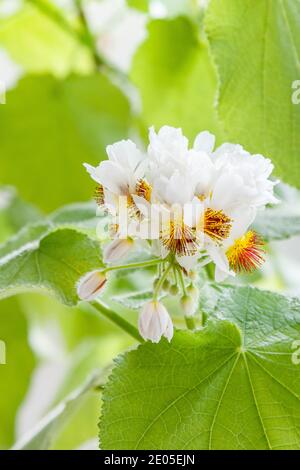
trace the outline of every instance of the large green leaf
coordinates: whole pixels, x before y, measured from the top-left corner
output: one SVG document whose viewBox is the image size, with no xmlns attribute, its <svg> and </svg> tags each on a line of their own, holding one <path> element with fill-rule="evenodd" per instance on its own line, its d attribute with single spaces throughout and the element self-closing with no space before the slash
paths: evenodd
<svg viewBox="0 0 300 470">
<path fill-rule="evenodd" d="M 5 449 L 11 446 L 14 441 L 15 435 L 15 426 L 17 413 L 26 394 L 30 383 L 31 377 L 35 364 L 34 356 L 29 346 L 28 331 L 28 325 L 19 304 L 16 299 L 8 299 L 0 301 L 0 341 L 4 341 L 6 348 L 6 364 L 0 364 L 0 388 L 1 392 L 0 409 L 0 448 Z"/>
<path fill-rule="evenodd" d="M 246 287 L 236 288 L 223 287 L 210 311 L 212 318 L 203 329 L 194 333 L 187 331 L 177 331 L 170 345 L 165 340 L 156 345 L 147 343 L 119 358 L 105 391 L 104 396 L 103 416 L 100 423 L 100 444 L 103 449 L 300 449 L 300 367 L 292 362 L 293 342 L 300 337 L 300 301 Z"/>
<path fill-rule="evenodd" d="M 292 103 L 292 83 L 300 77 L 300 0 L 234 0 L 211 0 L 206 16 L 206 30 L 219 76 L 219 88 L 218 111 L 229 140 L 243 144 L 252 153 L 261 153 L 273 160 L 276 166 L 276 172 L 284 180 L 299 187 L 299 176 L 300 160 L 299 156 L 300 136 L 300 106 Z"/>
<path fill-rule="evenodd" d="M 78 300 L 76 289 L 76 284 L 82 275 L 92 270 L 102 266 L 101 252 L 99 242 L 90 238 L 85 234 L 73 229 L 51 227 L 48 222 L 31 226 L 22 231 L 15 237 L 0 247 L 0 298 L 28 291 L 39 291 L 55 295 L 64 303 L 68 305 L 75 305 Z"/>
<path fill-rule="evenodd" d="M 158 127 L 168 124 L 182 128 L 187 135 L 192 138 L 203 129 L 208 129 L 213 132 L 220 132 L 213 105 L 216 89 L 216 77 L 208 56 L 207 46 L 200 39 L 197 27 L 186 18 L 180 17 L 172 20 L 156 20 L 149 23 L 149 36 L 136 53 L 131 74 L 133 82 L 138 86 L 142 100 L 144 122 L 147 126 L 154 125 Z"/>
<path fill-rule="evenodd" d="M 127 137 L 129 122 L 129 105 L 127 100 L 119 89 L 111 83 L 107 77 L 100 74 L 90 76 L 72 76 L 62 81 L 49 76 L 30 76 L 22 80 L 17 88 L 7 94 L 7 104 L 0 107 L 0 143 L 1 183 L 17 185 L 21 196 L 48 211 L 68 202 L 90 199 L 94 186 L 82 165 L 85 161 L 96 164 L 105 156 L 105 145 Z"/>
</svg>

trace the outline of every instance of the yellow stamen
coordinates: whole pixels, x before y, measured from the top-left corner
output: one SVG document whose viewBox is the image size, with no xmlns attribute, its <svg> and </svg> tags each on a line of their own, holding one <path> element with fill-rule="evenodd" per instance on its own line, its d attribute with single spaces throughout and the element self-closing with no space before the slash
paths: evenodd
<svg viewBox="0 0 300 470">
<path fill-rule="evenodd" d="M 248 231 L 245 235 L 236 240 L 232 246 L 228 249 L 226 253 L 230 266 L 235 272 L 239 272 L 243 271 L 250 272 L 260 267 L 264 260 L 263 254 L 264 250 L 264 243 L 260 236 L 256 232 L 252 231 Z"/>
<path fill-rule="evenodd" d="M 183 255 L 190 256 L 194 255 L 197 251 L 198 247 L 198 241 L 196 236 L 195 231 L 186 225 L 181 221 L 171 220 L 163 228 L 161 232 L 161 239 L 163 246 L 173 253 L 183 256 Z"/>
<path fill-rule="evenodd" d="M 97 205 L 102 206 L 106 203 L 105 202 L 104 189 L 102 185 L 100 185 L 96 187 L 94 195 L 94 198 L 97 204 Z"/>
<path fill-rule="evenodd" d="M 151 201 L 152 188 L 150 184 L 145 180 L 144 179 L 140 179 L 137 184 L 136 187 L 136 194 L 149 202 Z"/>
<path fill-rule="evenodd" d="M 225 239 L 229 236 L 232 224 L 232 220 L 221 210 L 215 210 L 207 208 L 204 214 L 204 233 L 213 239 L 217 241 L 221 241 Z"/>
<path fill-rule="evenodd" d="M 132 195 L 129 194 L 127 197 L 127 205 L 129 213 L 129 216 L 135 218 L 140 219 L 142 218 L 142 214 L 141 212 L 134 201 Z"/>
</svg>

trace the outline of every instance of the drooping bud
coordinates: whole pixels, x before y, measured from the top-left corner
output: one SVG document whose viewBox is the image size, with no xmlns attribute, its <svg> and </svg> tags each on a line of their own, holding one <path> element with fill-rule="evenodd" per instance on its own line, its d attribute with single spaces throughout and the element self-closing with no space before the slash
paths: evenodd
<svg viewBox="0 0 300 470">
<path fill-rule="evenodd" d="M 103 251 L 103 258 L 105 263 L 111 263 L 116 261 L 126 256 L 129 252 L 133 246 L 134 241 L 129 238 L 125 238 L 127 239 L 116 239 L 114 240 L 105 247 Z"/>
<path fill-rule="evenodd" d="M 197 309 L 197 304 L 191 295 L 183 295 L 180 301 L 181 308 L 182 308 L 185 315 L 185 316 L 190 317 L 194 315 Z"/>
<path fill-rule="evenodd" d="M 169 289 L 170 294 L 174 296 L 178 294 L 179 289 L 177 285 L 175 284 L 174 284 L 170 286 Z"/>
<path fill-rule="evenodd" d="M 161 302 L 157 301 L 151 301 L 146 304 L 143 308 L 139 318 L 139 330 L 141 335 L 145 340 L 149 340 L 154 343 L 158 343 L 163 335 L 168 339 L 169 343 L 173 336 L 173 324 L 170 316 L 167 310 Z"/>
<path fill-rule="evenodd" d="M 79 281 L 77 287 L 77 292 L 78 296 L 81 300 L 90 301 L 94 299 L 102 292 L 107 281 L 106 275 L 102 271 L 96 270 L 83 276 Z"/>
<path fill-rule="evenodd" d="M 191 296 L 195 303 L 196 302 L 198 301 L 199 294 L 199 292 L 198 288 L 191 283 L 187 288 L 187 291 L 190 296 Z"/>
</svg>

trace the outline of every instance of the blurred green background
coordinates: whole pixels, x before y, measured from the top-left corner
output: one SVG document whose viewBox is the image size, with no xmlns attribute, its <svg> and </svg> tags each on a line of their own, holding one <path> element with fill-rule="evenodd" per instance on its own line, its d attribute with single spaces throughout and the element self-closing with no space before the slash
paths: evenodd
<svg viewBox="0 0 300 470">
<path fill-rule="evenodd" d="M 95 187 L 82 166 L 83 161 L 95 164 L 105 157 L 105 145 L 127 137 L 134 139 L 142 147 L 146 145 L 147 128 L 151 125 L 158 127 L 166 124 L 180 127 L 191 140 L 202 129 L 208 129 L 217 135 L 218 142 L 224 141 L 225 133 L 214 107 L 217 88 L 216 71 L 210 58 L 202 20 L 208 2 L 197 0 L 85 0 L 0 0 L 0 80 L 6 87 L 6 103 L 0 106 L 0 242 L 4 243 L 27 224 L 38 220 L 65 204 L 90 201 Z M 93 371 L 100 369 L 108 371 L 114 357 L 134 344 L 131 338 L 86 307 L 68 308 L 46 295 L 26 293 L 0 301 L 0 339 L 6 342 L 7 365 L 0 365 L 0 449 L 7 449 L 27 438 L 43 417 L 48 415 L 50 429 L 40 447 L 58 449 L 97 448 L 97 425 L 101 402 L 101 386 L 79 391 L 80 399 L 73 403 L 69 394 L 83 385 Z M 262 271 L 240 281 L 296 295 L 300 293 L 300 264 L 299 239 L 295 237 L 287 241 L 274 243 L 269 246 L 268 259 Z M 146 289 L 149 273 L 143 276 L 134 273 L 114 279 L 105 294 L 109 304 L 113 295 L 129 292 L 133 288 Z M 282 186 L 280 195 L 288 207 L 299 214 L 299 192 L 287 186 Z M 52 422 L 47 413 L 67 397 L 66 410 L 56 410 L 58 418 Z M 118 305 L 119 310 L 130 321 L 136 321 L 136 312 Z"/>
</svg>

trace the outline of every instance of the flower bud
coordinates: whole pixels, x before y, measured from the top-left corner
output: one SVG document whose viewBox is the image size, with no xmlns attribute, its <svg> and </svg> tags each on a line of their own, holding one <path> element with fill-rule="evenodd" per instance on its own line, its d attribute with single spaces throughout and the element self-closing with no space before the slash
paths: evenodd
<svg viewBox="0 0 300 470">
<path fill-rule="evenodd" d="M 187 290 L 188 294 L 192 297 L 195 302 L 199 301 L 198 300 L 199 295 L 199 291 L 197 287 L 196 287 L 191 283 L 187 288 Z"/>
<path fill-rule="evenodd" d="M 165 279 L 163 283 L 163 290 L 168 291 L 170 286 L 170 281 L 167 279 Z"/>
<path fill-rule="evenodd" d="M 144 305 L 139 318 L 139 330 L 141 335 L 145 340 L 149 340 L 154 343 L 158 343 L 163 335 L 168 339 L 169 343 L 173 336 L 173 326 L 171 318 L 167 310 L 161 302 L 157 301 L 151 301 Z"/>
<path fill-rule="evenodd" d="M 103 258 L 105 263 L 109 263 L 114 262 L 126 256 L 127 254 L 131 249 L 134 243 L 132 239 L 128 238 L 124 239 L 116 239 L 114 240 L 105 247 L 103 251 Z"/>
<path fill-rule="evenodd" d="M 197 305 L 192 296 L 190 295 L 184 295 L 180 300 L 180 304 L 182 309 L 183 309 L 185 316 L 190 317 L 194 315 L 196 311 L 197 307 Z"/>
<path fill-rule="evenodd" d="M 174 284 L 170 286 L 169 289 L 170 294 L 175 296 L 176 295 L 177 295 L 179 290 L 177 285 L 175 284 Z"/>
<path fill-rule="evenodd" d="M 96 298 L 103 290 L 107 280 L 106 275 L 102 271 L 96 270 L 83 276 L 79 281 L 77 287 L 77 292 L 78 296 L 81 300 L 90 301 Z"/>
<path fill-rule="evenodd" d="M 192 280 L 196 280 L 197 278 L 197 272 L 194 270 L 190 270 L 188 276 L 189 274 L 190 279 Z"/>
</svg>

